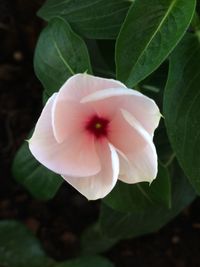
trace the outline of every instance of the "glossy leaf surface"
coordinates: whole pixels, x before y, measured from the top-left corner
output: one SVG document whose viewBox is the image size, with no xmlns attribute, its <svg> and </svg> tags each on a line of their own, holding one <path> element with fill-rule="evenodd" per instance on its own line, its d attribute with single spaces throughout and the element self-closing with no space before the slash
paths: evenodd
<svg viewBox="0 0 200 267">
<path fill-rule="evenodd" d="M 128 87 L 132 87 L 138 83 L 155 70 L 166 58 L 180 40 L 184 34 L 189 25 L 193 15 L 195 7 L 195 0 L 141 0 L 135 0 L 130 9 L 121 30 L 117 40 L 116 49 L 117 78 L 122 81 L 125 82 Z"/>
</svg>

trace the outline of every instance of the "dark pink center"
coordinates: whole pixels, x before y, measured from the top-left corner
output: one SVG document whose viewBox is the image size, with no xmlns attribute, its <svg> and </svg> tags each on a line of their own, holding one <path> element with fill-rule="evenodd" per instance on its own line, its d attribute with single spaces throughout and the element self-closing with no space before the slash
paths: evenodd
<svg viewBox="0 0 200 267">
<path fill-rule="evenodd" d="M 107 136 L 108 130 L 108 128 L 109 120 L 105 118 L 100 117 L 96 115 L 92 116 L 86 125 L 86 129 L 97 138 L 103 137 Z"/>
</svg>

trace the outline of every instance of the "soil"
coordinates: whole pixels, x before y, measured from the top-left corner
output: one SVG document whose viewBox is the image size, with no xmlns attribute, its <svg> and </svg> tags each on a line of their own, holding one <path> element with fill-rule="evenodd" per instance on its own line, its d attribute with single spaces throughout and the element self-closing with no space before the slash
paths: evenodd
<svg viewBox="0 0 200 267">
<path fill-rule="evenodd" d="M 0 220 L 9 219 L 16 219 L 25 224 L 40 240 L 48 255 L 58 260 L 63 260 L 75 257 L 79 254 L 80 236 L 83 230 L 98 217 L 99 202 L 89 202 L 66 183 L 62 186 L 54 199 L 46 202 L 36 200 L 20 185 L 13 178 L 11 172 L 11 165 L 15 154 L 39 116 L 42 106 L 42 86 L 35 76 L 33 69 L 33 53 L 39 33 L 45 23 L 35 16 L 35 12 L 44 1 L 37 0 L 33 1 L 19 0 L 0 0 L 0 115 L 0 165 Z M 200 258 L 199 254 L 200 248 L 200 202 L 198 198 L 195 202 L 164 228 L 156 233 L 131 240 L 125 240 L 120 242 L 105 254 L 117 267 L 142 267 L 146 266 L 163 267 L 200 267 Z"/>
</svg>

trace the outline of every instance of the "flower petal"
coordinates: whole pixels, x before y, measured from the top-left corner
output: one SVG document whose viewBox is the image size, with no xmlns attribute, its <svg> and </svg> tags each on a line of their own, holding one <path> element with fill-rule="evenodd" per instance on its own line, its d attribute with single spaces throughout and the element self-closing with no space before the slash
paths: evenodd
<svg viewBox="0 0 200 267">
<path fill-rule="evenodd" d="M 117 87 L 115 88 L 109 88 L 99 91 L 94 92 L 86 96 L 81 99 L 81 103 L 91 102 L 96 101 L 108 99 L 108 98 L 118 96 L 139 96 L 142 94 L 138 92 L 138 91 L 126 88 Z"/>
<path fill-rule="evenodd" d="M 36 159 L 45 166 L 51 170 L 57 173 L 61 174 L 77 176 L 84 176 L 93 175 L 99 172 L 101 168 L 99 159 L 96 150 L 94 142 L 94 138 L 83 133 L 77 133 L 70 136 L 66 141 L 61 144 L 57 143 L 54 137 L 52 126 L 52 117 L 51 113 L 52 107 L 56 97 L 55 93 L 48 101 L 43 110 L 39 119 L 37 123 L 32 137 L 29 141 L 29 146 L 30 150 Z"/>
<path fill-rule="evenodd" d="M 63 142 L 69 135 L 82 129 L 82 123 L 85 117 L 89 117 L 92 112 L 94 113 L 94 109 L 90 105 L 86 104 L 80 104 L 80 99 L 87 95 L 97 91 L 112 87 L 126 87 L 118 81 L 111 79 L 106 79 L 93 76 L 89 75 L 85 73 L 86 74 L 77 74 L 68 79 L 62 87 L 58 93 L 56 98 L 54 102 L 52 114 L 53 124 L 53 129 L 54 135 L 56 139 L 59 143 Z"/>
<path fill-rule="evenodd" d="M 94 200 L 105 197 L 113 188 L 115 185 L 117 181 L 119 173 L 119 159 L 116 151 L 112 145 L 107 143 L 108 142 L 103 142 L 98 144 L 97 145 L 97 150 L 99 157 L 101 161 L 101 171 L 97 174 L 93 176 L 83 177 L 71 177 L 64 175 L 63 178 L 75 188 L 89 200 Z"/>
<path fill-rule="evenodd" d="M 73 100 L 79 103 L 81 99 L 86 96 L 97 91 L 99 91 L 103 90 L 107 88 L 125 88 L 125 85 L 118 81 L 111 79 L 109 79 L 97 77 L 84 73 L 82 74 L 77 74 L 68 79 L 61 88 L 58 93 L 58 96 L 56 101 L 65 100 Z"/>
<path fill-rule="evenodd" d="M 57 99 L 56 97 L 52 110 L 52 121 L 53 131 L 55 138 L 57 142 L 61 143 L 72 135 L 77 133 L 81 133 L 84 130 L 85 122 L 94 112 L 92 108 L 86 105 L 81 105 L 81 104 L 74 101 L 62 101 L 64 100 L 56 101 Z"/>
<path fill-rule="evenodd" d="M 142 182 L 148 182 L 150 183 L 156 178 L 158 169 L 157 158 L 155 147 L 150 145 L 148 145 L 139 153 L 127 154 L 124 158 L 121 153 L 119 156 L 120 162 L 120 171 L 119 180 L 120 180 L 126 183 L 132 184 Z"/>
<path fill-rule="evenodd" d="M 104 116 L 108 116 L 112 118 L 116 111 L 120 108 L 126 109 L 128 111 L 140 122 L 145 129 L 149 133 L 153 136 L 154 131 L 158 126 L 161 115 L 159 111 L 158 107 L 154 101 L 141 93 L 135 90 L 126 88 L 111 88 L 98 91 L 86 96 L 81 99 L 81 103 L 87 103 L 91 105 L 96 111 L 99 115 Z"/>
<path fill-rule="evenodd" d="M 120 175 L 119 179 L 127 183 L 135 183 L 145 181 L 153 182 L 151 181 L 156 178 L 157 173 L 157 156 L 155 147 L 153 143 L 152 138 L 149 134 L 140 124 L 127 110 L 122 110 L 118 113 L 110 124 L 109 140 L 116 148 L 118 152 L 120 160 Z"/>
</svg>

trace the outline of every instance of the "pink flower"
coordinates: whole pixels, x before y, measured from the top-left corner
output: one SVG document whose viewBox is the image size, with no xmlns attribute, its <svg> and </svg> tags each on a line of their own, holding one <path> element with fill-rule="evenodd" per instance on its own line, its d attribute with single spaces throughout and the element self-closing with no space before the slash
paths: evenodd
<svg viewBox="0 0 200 267">
<path fill-rule="evenodd" d="M 160 113 L 158 108 L 154 101 L 140 93 L 134 90 L 126 88 L 126 86 L 120 82 L 115 80 L 96 77 L 86 74 L 77 74 L 68 79 L 58 92 L 51 97 L 46 104 L 37 123 L 32 137 L 29 141 L 29 148 L 36 159 L 45 166 L 51 170 L 61 175 L 69 183 L 90 200 L 102 198 L 106 196 L 114 187 L 118 179 L 126 183 L 132 184 L 144 181 L 152 182 L 157 174 L 157 155 L 153 140 L 154 131 L 158 125 L 160 118 Z"/>
</svg>

